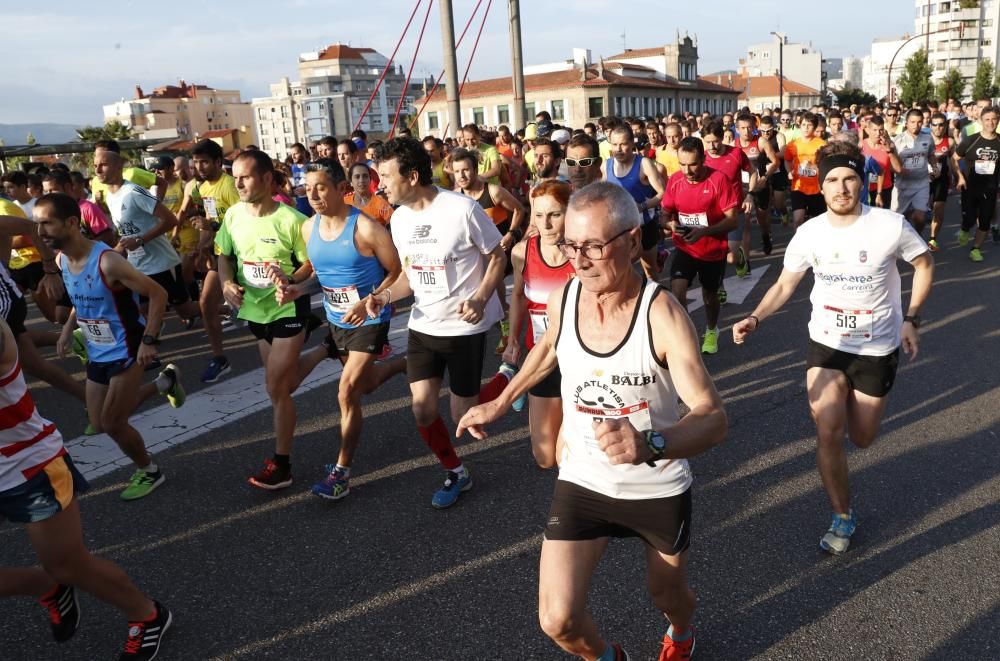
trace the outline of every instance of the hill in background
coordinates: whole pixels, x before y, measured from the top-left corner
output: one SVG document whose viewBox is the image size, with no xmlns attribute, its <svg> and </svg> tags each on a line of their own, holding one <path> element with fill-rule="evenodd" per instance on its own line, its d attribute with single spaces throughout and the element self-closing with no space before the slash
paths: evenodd
<svg viewBox="0 0 1000 661">
<path fill-rule="evenodd" d="M 77 126 L 66 124 L 44 123 L 36 124 L 0 124 L 0 137 L 5 145 L 9 146 L 26 144 L 29 132 L 34 135 L 36 143 L 43 144 L 56 144 L 69 142 L 75 140 Z"/>
</svg>

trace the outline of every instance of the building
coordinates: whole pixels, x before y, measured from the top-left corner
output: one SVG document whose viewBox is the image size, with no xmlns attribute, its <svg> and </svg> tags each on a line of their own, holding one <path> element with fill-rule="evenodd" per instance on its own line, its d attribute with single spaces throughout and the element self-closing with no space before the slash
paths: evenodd
<svg viewBox="0 0 1000 661">
<path fill-rule="evenodd" d="M 654 48 L 629 50 L 597 63 L 592 62 L 589 49 L 574 49 L 574 58 L 561 62 L 525 67 L 526 118 L 531 122 L 537 112 L 545 110 L 552 114 L 553 122 L 577 128 L 607 115 L 652 117 L 677 112 L 699 113 L 706 110 L 715 114 L 736 110 L 738 92 L 697 78 L 697 45 L 687 35 L 676 43 Z M 491 127 L 512 122 L 512 78 L 506 77 L 467 82 L 462 92 L 462 117 L 454 124 L 455 128 L 468 123 Z M 417 99 L 418 108 L 426 100 L 427 105 L 419 120 L 420 134 L 445 137 L 450 123 L 445 92 L 439 89 L 429 99 Z"/>
<path fill-rule="evenodd" d="M 888 88 L 889 80 L 888 75 L 890 63 L 893 68 L 893 80 L 897 79 L 898 75 L 902 73 L 905 60 L 921 48 L 923 44 L 922 40 L 909 40 L 909 34 L 902 37 L 877 38 L 872 42 L 871 53 L 863 59 L 861 89 L 880 100 L 888 96 L 894 101 L 896 97 L 897 89 L 895 83 L 891 94 Z"/>
<path fill-rule="evenodd" d="M 823 60 L 821 52 L 812 49 L 810 44 L 788 42 L 786 35 L 776 35 L 774 40 L 748 46 L 746 58 L 740 60 L 741 74 L 750 78 L 779 75 L 779 70 L 783 72 L 784 77 L 815 90 L 823 90 Z"/>
<path fill-rule="evenodd" d="M 795 110 L 806 109 L 824 102 L 823 94 L 817 90 L 788 79 L 784 79 L 783 91 L 778 75 L 746 77 L 736 73 L 724 72 L 701 77 L 707 81 L 739 92 L 738 103 L 739 107 L 749 107 L 755 114 L 766 109 L 787 108 Z"/>
<path fill-rule="evenodd" d="M 970 90 L 979 60 L 987 57 L 996 65 L 1000 59 L 1000 41 L 998 31 L 1000 24 L 1000 0 L 981 0 L 975 2 L 915 0 L 916 15 L 913 35 L 924 35 L 924 39 L 916 39 L 917 46 L 926 48 L 933 72 L 932 79 L 936 82 L 943 79 L 949 69 L 957 69 L 967 81 Z"/>
<path fill-rule="evenodd" d="M 140 86 L 136 85 L 133 99 L 103 106 L 105 122 L 116 120 L 129 127 L 142 139 L 175 138 L 196 139 L 208 131 L 237 130 L 241 136 L 240 144 L 249 144 L 256 141 L 252 110 L 250 104 L 241 100 L 239 91 L 214 89 L 205 85 L 189 84 L 180 79 L 178 86 L 170 85 L 156 88 L 147 95 Z"/>
<path fill-rule="evenodd" d="M 251 103 L 260 149 L 276 159 L 284 160 L 293 144 L 304 141 L 300 99 L 302 94 L 301 83 L 291 83 L 286 76 L 278 83 L 270 85 L 271 96 L 252 99 Z"/>
</svg>

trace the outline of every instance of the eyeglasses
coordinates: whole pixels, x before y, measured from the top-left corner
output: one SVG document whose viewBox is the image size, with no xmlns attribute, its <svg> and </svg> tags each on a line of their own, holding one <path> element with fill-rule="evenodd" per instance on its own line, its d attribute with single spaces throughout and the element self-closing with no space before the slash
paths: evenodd
<svg viewBox="0 0 1000 661">
<path fill-rule="evenodd" d="M 589 167 L 601 160 L 597 157 L 586 157 L 581 159 L 565 158 L 564 160 L 568 167 Z"/>
<path fill-rule="evenodd" d="M 933 128 L 934 127 L 942 127 L 947 125 L 944 123 L 932 123 L 929 125 Z"/>
<path fill-rule="evenodd" d="M 886 113 L 886 116 L 892 118 L 894 118 L 898 116 L 898 113 Z"/>
<path fill-rule="evenodd" d="M 629 228 L 624 230 L 602 244 L 596 243 L 586 243 L 580 246 L 562 241 L 558 242 L 557 246 L 566 257 L 571 260 L 575 258 L 581 251 L 586 259 L 593 261 L 597 261 L 605 259 L 605 248 L 619 238 L 630 232 L 636 228 Z"/>
</svg>

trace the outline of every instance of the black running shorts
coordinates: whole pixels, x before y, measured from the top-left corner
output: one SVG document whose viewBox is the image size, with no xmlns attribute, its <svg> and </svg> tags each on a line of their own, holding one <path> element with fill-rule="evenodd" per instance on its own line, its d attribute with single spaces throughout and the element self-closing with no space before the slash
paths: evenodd
<svg viewBox="0 0 1000 661">
<path fill-rule="evenodd" d="M 191 300 L 189 291 L 182 277 L 182 269 L 179 264 L 171 269 L 161 272 L 149 275 L 149 277 L 163 287 L 167 294 L 167 303 L 174 306 L 185 303 Z M 144 296 L 140 295 L 140 303 L 144 304 L 148 302 L 148 298 Z"/>
<path fill-rule="evenodd" d="M 690 255 L 681 249 L 674 250 L 674 252 L 670 267 L 670 279 L 686 279 L 690 287 L 696 275 L 704 291 L 717 291 L 722 284 L 726 261 L 724 257 L 717 261 L 704 261 Z"/>
<path fill-rule="evenodd" d="M 433 378 L 442 378 L 447 370 L 451 392 L 458 397 L 471 397 L 477 395 L 480 391 L 486 343 L 486 332 L 471 335 L 455 336 L 434 336 L 410 329 L 408 339 L 407 368 L 408 383 L 413 383 Z"/>
<path fill-rule="evenodd" d="M 552 372 L 541 381 L 529 389 L 529 394 L 536 397 L 545 398 L 561 398 L 561 372 L 557 366 Z"/>
<path fill-rule="evenodd" d="M 329 324 L 331 338 L 338 354 L 345 357 L 350 352 L 357 352 L 378 355 L 388 341 L 389 322 L 366 325 L 350 328 L 346 328 Z"/>
<path fill-rule="evenodd" d="M 615 499 L 564 480 L 557 480 L 545 533 L 545 540 L 574 541 L 592 540 L 607 537 L 638 537 L 662 554 L 673 556 L 689 548 L 692 501 L 690 488 L 677 496 L 640 500 Z"/>
<path fill-rule="evenodd" d="M 819 367 L 819 368 L 836 370 L 845 373 L 849 387 L 872 397 L 885 397 L 893 386 L 898 367 L 899 357 L 899 348 L 886 356 L 871 356 L 854 354 L 838 350 L 810 340 L 807 355 L 807 368 Z"/>
<path fill-rule="evenodd" d="M 663 233 L 657 217 L 641 225 L 641 243 L 643 252 L 649 250 L 657 246 L 663 237 Z"/>
<path fill-rule="evenodd" d="M 820 193 L 809 195 L 804 194 L 799 191 L 791 191 L 791 204 L 793 211 L 801 210 L 805 210 L 807 217 L 816 217 L 826 212 L 826 204 L 823 195 Z"/>
<path fill-rule="evenodd" d="M 967 189 L 961 194 L 962 217 L 961 228 L 967 231 L 977 226 L 980 231 L 988 231 L 995 215 L 997 200 L 997 193 L 996 189 L 978 190 Z"/>
</svg>

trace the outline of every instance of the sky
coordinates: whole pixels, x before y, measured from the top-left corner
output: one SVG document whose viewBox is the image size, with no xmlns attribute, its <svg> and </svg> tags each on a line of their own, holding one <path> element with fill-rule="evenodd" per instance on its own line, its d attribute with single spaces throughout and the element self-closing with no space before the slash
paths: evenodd
<svg viewBox="0 0 1000 661">
<path fill-rule="evenodd" d="M 136 83 L 147 91 L 178 80 L 241 91 L 243 100 L 269 95 L 268 86 L 286 76 L 297 80 L 297 55 L 337 42 L 369 47 L 389 56 L 417 0 L 215 0 L 171 0 L 161 3 L 108 0 L 85 3 L 63 0 L 33 3 L 2 0 L 5 61 L 0 109 L 0 123 L 54 122 L 78 125 L 103 123 L 102 105 L 133 97 Z M 669 0 L 635 0 L 616 16 L 614 0 L 521 0 L 523 53 L 526 66 L 569 59 L 574 47 L 590 48 L 594 58 L 614 55 L 627 48 L 650 48 L 674 41 L 678 31 L 698 37 L 700 74 L 735 68 L 747 45 L 768 41 L 771 30 L 785 32 L 790 42 L 809 42 L 826 57 L 865 56 L 874 37 L 897 36 L 914 30 L 914 0 L 882 0 L 867 4 L 863 18 L 846 18 L 833 28 L 820 4 L 811 13 L 789 0 L 720 0 L 680 3 Z M 510 75 L 507 0 L 493 0 L 470 72 L 471 80 Z M 436 76 L 442 68 L 441 21 L 437 2 L 430 11 L 413 76 Z M 429 0 L 424 0 L 394 61 L 409 68 Z M 484 1 L 458 52 L 460 76 L 465 70 L 488 0 Z M 453 0 L 456 39 L 478 0 Z"/>
</svg>

